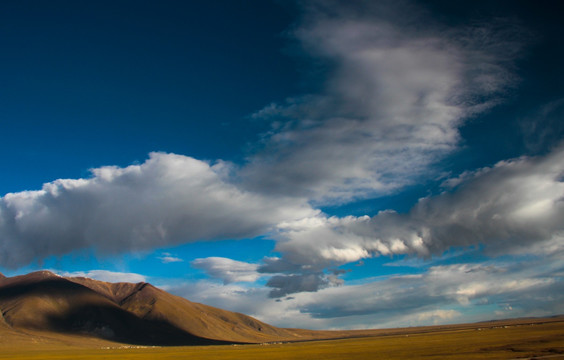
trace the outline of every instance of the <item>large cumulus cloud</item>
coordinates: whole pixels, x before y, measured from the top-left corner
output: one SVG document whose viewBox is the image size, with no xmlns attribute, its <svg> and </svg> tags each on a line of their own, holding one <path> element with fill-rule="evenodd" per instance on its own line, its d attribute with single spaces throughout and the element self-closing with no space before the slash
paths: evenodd
<svg viewBox="0 0 564 360">
<path fill-rule="evenodd" d="M 60 179 L 44 185 L 42 190 L 6 194 L 0 200 L 0 262 L 5 266 L 16 266 L 25 264 L 37 258 L 63 254 L 82 248 L 95 248 L 102 252 L 117 252 L 150 249 L 155 247 L 199 240 L 251 237 L 263 234 L 279 222 L 289 219 L 298 219 L 316 212 L 299 199 L 272 198 L 243 191 L 225 180 L 227 164 L 219 162 L 214 165 L 185 156 L 153 152 L 145 163 L 122 168 L 113 166 L 92 169 L 92 177 L 84 179 Z"/>
</svg>

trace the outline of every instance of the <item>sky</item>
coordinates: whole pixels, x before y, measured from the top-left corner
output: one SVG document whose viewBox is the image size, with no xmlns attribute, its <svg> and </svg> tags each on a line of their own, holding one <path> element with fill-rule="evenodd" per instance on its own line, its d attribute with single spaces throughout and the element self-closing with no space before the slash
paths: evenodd
<svg viewBox="0 0 564 360">
<path fill-rule="evenodd" d="M 0 272 L 10 277 L 45 268 L 66 276 L 85 276 L 105 281 L 145 281 L 190 300 L 250 315 L 276 326 L 321 329 L 355 329 L 444 324 L 564 313 L 564 51 L 561 1 L 346 1 L 251 0 L 231 1 L 24 1 L 0 2 Z"/>
</svg>

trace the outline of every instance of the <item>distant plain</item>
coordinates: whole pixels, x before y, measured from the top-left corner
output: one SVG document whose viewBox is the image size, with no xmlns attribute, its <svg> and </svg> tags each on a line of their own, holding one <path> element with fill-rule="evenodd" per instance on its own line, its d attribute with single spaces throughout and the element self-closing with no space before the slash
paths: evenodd
<svg viewBox="0 0 564 360">
<path fill-rule="evenodd" d="M 18 338 L 13 335 L 8 337 L 0 337 L 0 359 L 260 359 L 422 359 L 564 359 L 564 316 L 544 319 L 521 319 L 471 324 L 429 327 L 376 330 L 353 332 L 337 332 L 332 335 L 360 337 L 302 342 L 240 345 L 164 347 L 139 347 L 78 336 L 38 333 L 27 333 Z"/>
</svg>

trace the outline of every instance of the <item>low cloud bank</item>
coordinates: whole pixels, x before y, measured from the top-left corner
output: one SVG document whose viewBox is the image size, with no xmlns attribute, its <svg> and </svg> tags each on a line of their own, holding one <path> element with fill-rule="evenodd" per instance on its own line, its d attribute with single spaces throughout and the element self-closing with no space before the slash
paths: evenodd
<svg viewBox="0 0 564 360">
<path fill-rule="evenodd" d="M 264 287 L 257 287 L 250 284 L 237 284 L 221 285 L 208 281 L 182 284 L 177 282 L 166 289 L 196 301 L 252 315 L 277 326 L 325 329 L 374 328 L 469 322 L 517 317 L 538 316 L 547 316 L 564 312 L 563 251 L 552 255 L 535 257 L 525 256 L 505 261 L 489 261 L 481 263 L 463 263 L 448 265 L 435 265 L 411 275 L 399 275 L 365 279 L 363 283 L 336 287 L 326 287 L 313 292 L 302 291 L 286 297 L 273 299 Z"/>
</svg>

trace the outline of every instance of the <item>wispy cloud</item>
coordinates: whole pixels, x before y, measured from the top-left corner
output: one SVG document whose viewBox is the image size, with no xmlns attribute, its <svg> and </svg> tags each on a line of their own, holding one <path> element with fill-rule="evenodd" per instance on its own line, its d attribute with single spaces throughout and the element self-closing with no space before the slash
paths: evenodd
<svg viewBox="0 0 564 360">
<path fill-rule="evenodd" d="M 559 98 L 545 104 L 526 116 L 522 117 L 519 121 L 524 137 L 525 144 L 530 152 L 535 153 L 544 152 L 561 142 L 564 135 L 564 123 L 562 119 L 564 116 L 564 98 Z"/>
<path fill-rule="evenodd" d="M 162 256 L 158 257 L 159 260 L 161 260 L 161 262 L 166 264 L 169 263 L 181 262 L 185 261 L 181 258 L 173 256 L 169 253 L 163 253 Z"/>
<path fill-rule="evenodd" d="M 304 51 L 320 63 L 327 64 L 325 87 L 318 93 L 289 99 L 284 104 L 271 104 L 254 115 L 273 121 L 273 129 L 264 139 L 264 147 L 250 158 L 250 163 L 241 173 L 253 190 L 305 196 L 317 203 L 337 203 L 365 197 L 382 195 L 399 189 L 429 175 L 433 164 L 458 147 L 460 137 L 458 129 L 466 119 L 500 102 L 506 89 L 517 81 L 511 70 L 511 62 L 521 47 L 507 28 L 519 31 L 516 27 L 500 27 L 469 25 L 463 29 L 451 29 L 433 21 L 421 8 L 407 2 L 333 2 L 314 1 L 307 3 L 304 22 L 294 32 Z"/>
</svg>

